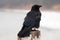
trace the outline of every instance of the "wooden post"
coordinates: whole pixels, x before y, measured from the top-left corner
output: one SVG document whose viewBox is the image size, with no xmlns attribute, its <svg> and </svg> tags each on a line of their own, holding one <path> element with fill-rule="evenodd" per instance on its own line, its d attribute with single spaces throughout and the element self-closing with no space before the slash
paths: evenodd
<svg viewBox="0 0 60 40">
<path fill-rule="evenodd" d="M 38 40 L 40 36 L 40 31 L 38 30 L 32 30 L 30 33 L 30 37 L 31 38 L 27 37 L 26 36 L 27 40 L 29 39 L 32 40 Z M 18 40 L 24 40 L 20 37 L 18 37 Z"/>
<path fill-rule="evenodd" d="M 30 33 L 31 37 L 31 40 L 38 38 L 36 39 L 38 39 L 40 35 L 40 31 L 38 30 L 34 30 L 36 31 L 31 31 L 31 35 Z"/>
<path fill-rule="evenodd" d="M 18 37 L 18 40 L 21 40 L 21 37 Z"/>
</svg>

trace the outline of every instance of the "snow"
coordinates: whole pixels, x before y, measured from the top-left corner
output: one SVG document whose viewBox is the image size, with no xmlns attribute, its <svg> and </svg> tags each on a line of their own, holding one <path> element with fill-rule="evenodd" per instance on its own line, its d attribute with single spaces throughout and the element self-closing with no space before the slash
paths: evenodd
<svg viewBox="0 0 60 40">
<path fill-rule="evenodd" d="M 56 29 L 60 29 L 60 12 L 49 11 L 46 11 L 42 12 L 42 15 L 41 26 L 44 26 L 50 28 Z"/>
<path fill-rule="evenodd" d="M 20 30 L 21 30 L 24 19 L 24 17 L 25 17 L 27 12 L 29 11 L 25 10 L 7 10 L 1 11 L 0 9 L 0 40 L 17 40 L 17 34 L 19 31 Z M 40 40 L 60 40 L 60 12 L 48 11 L 41 11 L 42 15 L 41 22 L 41 26 L 40 24 L 41 28 L 38 29 L 41 30 L 41 36 Z"/>
</svg>

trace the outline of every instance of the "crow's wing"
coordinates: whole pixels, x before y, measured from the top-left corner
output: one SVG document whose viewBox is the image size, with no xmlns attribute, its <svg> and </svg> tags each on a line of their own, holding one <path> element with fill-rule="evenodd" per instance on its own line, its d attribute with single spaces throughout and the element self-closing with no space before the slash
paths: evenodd
<svg viewBox="0 0 60 40">
<path fill-rule="evenodd" d="M 27 26 L 31 26 L 35 24 L 36 16 L 34 13 L 35 12 L 29 12 L 25 18 L 25 20 L 23 24 Z"/>
<path fill-rule="evenodd" d="M 37 12 L 35 15 L 35 12 L 29 12 L 25 18 L 25 20 L 23 24 L 24 25 L 26 25 L 20 35 L 24 35 L 26 33 L 30 33 L 31 30 L 35 24 L 36 19 L 39 19 L 41 17 L 39 16 L 36 17 Z M 27 27 L 26 28 L 26 26 L 27 26 Z"/>
</svg>

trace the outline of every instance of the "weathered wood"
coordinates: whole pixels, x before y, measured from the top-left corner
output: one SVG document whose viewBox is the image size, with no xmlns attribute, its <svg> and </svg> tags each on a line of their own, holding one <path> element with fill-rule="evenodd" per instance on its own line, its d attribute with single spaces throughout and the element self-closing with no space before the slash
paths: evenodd
<svg viewBox="0 0 60 40">
<path fill-rule="evenodd" d="M 31 31 L 30 37 L 31 35 L 31 40 L 38 39 L 40 35 L 40 31 L 38 30 L 34 30 L 36 31 Z"/>
<path fill-rule="evenodd" d="M 37 40 L 40 36 L 40 31 L 38 30 L 34 30 L 30 32 L 30 36 L 28 37 L 23 37 L 25 38 L 18 37 L 18 40 Z"/>
</svg>

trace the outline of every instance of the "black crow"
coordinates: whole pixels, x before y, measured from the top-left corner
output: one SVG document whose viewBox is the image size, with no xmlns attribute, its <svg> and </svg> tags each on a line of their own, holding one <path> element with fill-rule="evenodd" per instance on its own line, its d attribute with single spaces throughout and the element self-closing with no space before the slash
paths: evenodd
<svg viewBox="0 0 60 40">
<path fill-rule="evenodd" d="M 25 37 L 29 36 L 30 33 L 32 29 L 32 28 L 36 27 L 34 28 L 39 28 L 39 24 L 41 19 L 41 13 L 39 9 L 39 8 L 43 6 L 40 5 L 33 5 L 30 12 L 27 13 L 27 15 L 24 20 L 22 29 L 21 30 L 20 32 L 19 30 L 18 37 Z"/>
</svg>

